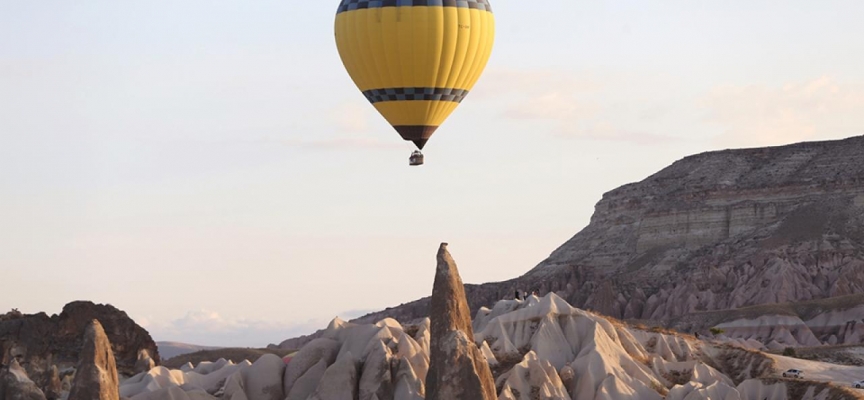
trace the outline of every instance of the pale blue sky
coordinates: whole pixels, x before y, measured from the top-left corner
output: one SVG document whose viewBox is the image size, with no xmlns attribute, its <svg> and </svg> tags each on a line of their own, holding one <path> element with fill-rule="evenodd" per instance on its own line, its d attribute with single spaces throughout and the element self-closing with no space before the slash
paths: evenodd
<svg viewBox="0 0 864 400">
<path fill-rule="evenodd" d="M 84 299 L 115 304 L 146 326 L 157 339 L 220 345 L 260 346 L 324 326 L 330 318 L 399 304 L 430 294 L 437 243 L 448 240 L 466 283 L 506 280 L 526 272 L 586 224 L 603 192 L 643 178 L 688 154 L 716 149 L 781 144 L 864 134 L 864 2 L 858 1 L 543 1 L 492 0 L 498 28 L 494 54 L 479 84 L 426 147 L 427 166 L 407 168 L 411 145 L 401 140 L 356 90 L 340 63 L 332 36 L 336 1 L 95 1 L 63 2 L 0 0 L 0 309 L 55 313 L 68 301 Z"/>
</svg>

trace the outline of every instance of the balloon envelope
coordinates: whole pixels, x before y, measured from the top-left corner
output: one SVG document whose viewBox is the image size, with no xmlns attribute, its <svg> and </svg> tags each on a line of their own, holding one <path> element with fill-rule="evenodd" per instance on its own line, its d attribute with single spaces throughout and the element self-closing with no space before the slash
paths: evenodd
<svg viewBox="0 0 864 400">
<path fill-rule="evenodd" d="M 421 149 L 435 131 L 455 109 L 477 82 L 490 57 L 494 38 L 494 18 L 488 0 L 343 0 L 338 7 L 335 25 L 336 42 L 341 59 L 353 81 L 368 100 L 396 130 L 404 139 L 412 141 Z"/>
</svg>

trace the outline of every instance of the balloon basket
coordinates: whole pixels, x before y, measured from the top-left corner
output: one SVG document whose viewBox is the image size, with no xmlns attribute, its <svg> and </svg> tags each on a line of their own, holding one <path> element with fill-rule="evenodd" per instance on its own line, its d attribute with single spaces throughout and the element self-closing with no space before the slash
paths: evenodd
<svg viewBox="0 0 864 400">
<path fill-rule="evenodd" d="M 414 151 L 409 158 L 409 165 L 412 166 L 419 166 L 424 164 L 424 155 L 419 151 Z"/>
</svg>

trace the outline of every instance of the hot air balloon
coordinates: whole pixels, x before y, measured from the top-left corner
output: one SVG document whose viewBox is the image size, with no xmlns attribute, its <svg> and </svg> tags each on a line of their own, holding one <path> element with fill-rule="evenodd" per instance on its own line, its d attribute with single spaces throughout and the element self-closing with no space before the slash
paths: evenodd
<svg viewBox="0 0 864 400">
<path fill-rule="evenodd" d="M 342 61 L 351 78 L 366 98 L 405 140 L 413 142 L 418 149 L 409 159 L 411 165 L 421 165 L 423 161 L 422 149 L 432 135 L 462 101 L 478 80 L 490 57 L 494 39 L 494 18 L 488 0 L 342 0 L 337 11 L 335 26 L 336 44 Z"/>
</svg>

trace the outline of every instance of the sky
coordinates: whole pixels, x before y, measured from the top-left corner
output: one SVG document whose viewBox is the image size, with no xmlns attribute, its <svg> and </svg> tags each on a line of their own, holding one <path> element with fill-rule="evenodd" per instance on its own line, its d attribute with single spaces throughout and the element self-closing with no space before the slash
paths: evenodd
<svg viewBox="0 0 864 400">
<path fill-rule="evenodd" d="M 864 134 L 864 3 L 858 0 L 598 1 L 549 0 L 543 1 L 492 0 L 498 30 L 492 57 L 478 84 L 425 148 L 426 166 L 409 169 L 410 143 L 402 141 L 357 90 L 340 62 L 332 33 L 337 1 L 297 1 L 151 0 L 63 2 L 0 0 L 0 310 L 59 313 L 70 300 L 89 300 L 122 308 L 157 339 L 208 345 L 259 347 L 322 328 L 335 316 L 347 319 L 430 295 L 438 244 L 447 241 L 466 284 L 499 281 L 523 275 L 586 225 L 601 195 L 623 184 L 639 181 L 686 155 L 713 150 L 842 138 Z"/>
</svg>

